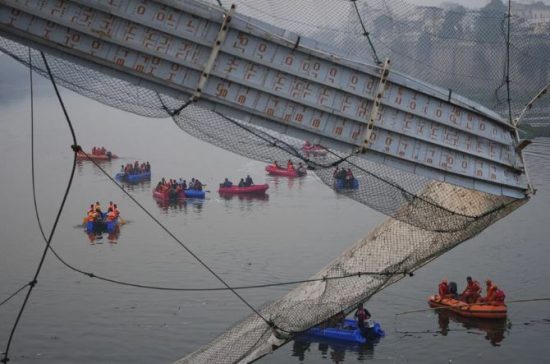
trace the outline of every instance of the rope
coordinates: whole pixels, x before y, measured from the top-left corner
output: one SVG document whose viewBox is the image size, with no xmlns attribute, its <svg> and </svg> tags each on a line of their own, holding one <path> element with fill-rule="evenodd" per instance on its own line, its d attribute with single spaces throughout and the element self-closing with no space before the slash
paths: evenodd
<svg viewBox="0 0 550 364">
<path fill-rule="evenodd" d="M 53 86 L 66 118 L 71 134 L 74 143 L 72 147 L 74 153 L 71 173 L 58 211 L 48 239 L 35 273 L 32 280 L 29 284 L 29 288 L 10 333 L 8 341 L 2 357 L 1 362 L 4 364 L 8 363 L 9 359 L 9 351 L 15 332 L 33 289 L 37 283 L 37 280 L 42 268 L 46 256 L 57 227 L 61 215 L 70 190 L 76 169 L 76 157 L 78 146 L 75 133 L 69 117 L 60 95 L 51 71 L 43 52 L 40 52 Z M 30 62 L 30 48 L 29 50 L 29 64 Z M 31 90 L 32 88 L 32 76 L 31 77 Z M 29 71 L 32 74 L 32 66 Z"/>
<path fill-rule="evenodd" d="M 0 306 L 4 305 L 6 303 L 12 298 L 14 297 L 19 293 L 26 287 L 30 285 L 33 282 L 29 282 L 24 285 L 12 294 L 7 298 L 1 302 L 0 301 Z"/>
<path fill-rule="evenodd" d="M 383 64 L 382 63 L 378 56 L 375 48 L 370 37 L 370 33 L 367 30 L 362 18 L 359 10 L 356 3 L 356 0 L 351 0 L 351 3 L 352 2 L 358 18 L 363 31 L 363 35 L 367 38 L 369 44 L 372 52 L 374 60 L 377 65 Z"/>
</svg>

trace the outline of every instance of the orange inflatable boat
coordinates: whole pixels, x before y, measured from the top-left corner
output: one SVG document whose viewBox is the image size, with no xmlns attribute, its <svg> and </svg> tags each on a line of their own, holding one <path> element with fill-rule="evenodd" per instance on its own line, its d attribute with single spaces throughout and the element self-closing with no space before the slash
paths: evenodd
<svg viewBox="0 0 550 364">
<path fill-rule="evenodd" d="M 507 305 L 494 305 L 482 303 L 477 303 L 469 304 L 465 302 L 451 298 L 442 298 L 438 295 L 433 295 L 428 298 L 430 307 L 438 308 L 446 308 L 462 316 L 467 317 L 489 319 L 502 319 L 507 317 Z"/>
</svg>

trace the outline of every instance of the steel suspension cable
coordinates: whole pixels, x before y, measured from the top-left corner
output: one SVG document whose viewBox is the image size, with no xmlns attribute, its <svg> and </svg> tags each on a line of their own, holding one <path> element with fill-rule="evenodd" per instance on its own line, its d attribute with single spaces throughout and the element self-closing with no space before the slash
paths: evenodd
<svg viewBox="0 0 550 364">
<path fill-rule="evenodd" d="M 54 235 L 70 190 L 76 169 L 76 165 L 77 144 L 76 136 L 66 109 L 62 100 L 60 94 L 45 56 L 41 51 L 41 55 L 58 99 L 60 103 L 71 133 L 73 144 L 72 148 L 74 153 L 72 167 L 69 179 L 64 194 L 48 239 L 40 260 L 32 280 L 29 284 L 29 288 L 10 332 L 9 338 L 2 356 L 1 362 L 4 364 L 8 363 L 9 359 L 9 351 L 14 335 L 27 304 L 34 287 L 37 283 L 37 280 L 40 273 L 52 240 Z M 32 66 L 30 71 L 32 74 Z"/>
</svg>

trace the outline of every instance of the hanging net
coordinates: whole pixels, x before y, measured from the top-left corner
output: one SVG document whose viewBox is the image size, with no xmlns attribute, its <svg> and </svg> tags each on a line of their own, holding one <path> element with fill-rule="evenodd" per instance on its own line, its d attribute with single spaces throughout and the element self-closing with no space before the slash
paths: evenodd
<svg viewBox="0 0 550 364">
<path fill-rule="evenodd" d="M 464 241 L 474 236 L 527 201 L 475 191 L 433 180 L 333 150 L 326 150 L 320 155 L 307 153 L 301 148 L 304 141 L 191 105 L 174 114 L 187 101 L 172 92 L 157 92 L 143 84 L 120 79 L 94 65 L 64 57 L 48 55 L 48 62 L 58 83 L 80 94 L 117 108 L 148 117 L 171 117 L 182 130 L 199 139 L 235 153 L 264 162 L 293 160 L 295 164 L 303 163 L 329 187 L 388 216 L 386 221 L 319 272 L 314 278 L 351 276 L 345 279 L 325 280 L 301 285 L 279 300 L 260 309 L 263 318 L 252 314 L 210 343 L 177 363 L 228 363 L 253 361 L 289 340 L 292 336 L 324 321 L 341 311 L 347 312 L 382 289 Z M 365 0 L 350 1 L 338 0 L 242 0 L 237 2 L 238 12 L 342 48 L 353 59 L 374 63 L 378 59 L 391 58 L 393 69 L 456 92 L 507 115 L 509 98 L 511 111 L 515 115 L 549 81 L 550 46 L 549 25 L 533 22 L 520 16 L 522 8 L 512 9 L 512 17 L 508 18 L 506 6 L 496 0 L 477 12 L 457 7 L 448 8 L 418 7 L 401 1 Z M 0 36 L 0 50 L 29 66 L 28 47 Z M 340 169 L 351 170 L 358 183 L 354 188 L 339 188 L 333 175 Z M 32 69 L 45 75 L 45 68 L 38 50 L 31 50 Z M 531 116 L 548 115 L 547 103 L 525 114 Z M 509 18 L 511 31 L 507 47 Z M 359 272 L 376 272 L 372 274 L 357 275 Z M 227 9 L 231 2 L 221 1 Z M 508 51 L 510 64 L 506 62 Z"/>
</svg>

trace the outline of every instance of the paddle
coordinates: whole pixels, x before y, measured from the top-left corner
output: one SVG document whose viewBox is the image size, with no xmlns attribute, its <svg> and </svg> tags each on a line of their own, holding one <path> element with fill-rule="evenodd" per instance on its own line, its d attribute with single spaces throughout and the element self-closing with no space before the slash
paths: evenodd
<svg viewBox="0 0 550 364">
<path fill-rule="evenodd" d="M 126 224 L 126 221 L 119 215 L 118 217 L 120 225 L 122 225 Z"/>
</svg>

